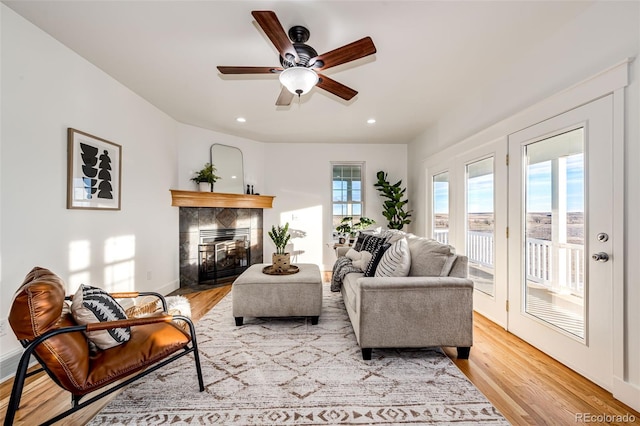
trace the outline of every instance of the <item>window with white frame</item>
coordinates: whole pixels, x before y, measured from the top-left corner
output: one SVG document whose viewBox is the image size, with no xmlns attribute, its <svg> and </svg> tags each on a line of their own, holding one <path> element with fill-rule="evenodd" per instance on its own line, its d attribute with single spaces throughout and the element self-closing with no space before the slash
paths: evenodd
<svg viewBox="0 0 640 426">
<path fill-rule="evenodd" d="M 354 222 L 357 222 L 364 212 L 364 162 L 332 162 L 332 223 L 334 228 L 339 224 L 344 217 L 353 217 Z"/>
<path fill-rule="evenodd" d="M 448 244 L 449 240 L 449 172 L 446 171 L 433 176 L 432 179 L 432 192 L 433 196 L 432 203 L 432 237 L 443 244 Z"/>
</svg>

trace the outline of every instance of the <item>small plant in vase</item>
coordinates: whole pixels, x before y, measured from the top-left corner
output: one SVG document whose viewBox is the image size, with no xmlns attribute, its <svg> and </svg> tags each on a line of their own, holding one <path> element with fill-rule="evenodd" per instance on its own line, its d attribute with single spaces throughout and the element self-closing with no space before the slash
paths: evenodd
<svg viewBox="0 0 640 426">
<path fill-rule="evenodd" d="M 343 218 L 338 226 L 334 229 L 338 232 L 348 237 L 350 242 L 353 243 L 358 232 L 359 231 L 364 229 L 371 225 L 376 223 L 375 220 L 362 216 L 359 221 L 354 223 L 353 221 L 353 217 L 348 216 Z"/>
<path fill-rule="evenodd" d="M 222 177 L 215 175 L 216 169 L 212 163 L 205 163 L 204 167 L 200 171 L 196 172 L 195 176 L 190 179 L 195 182 L 199 185 L 200 191 L 213 192 L 213 184 Z"/>
<path fill-rule="evenodd" d="M 273 270 L 278 273 L 283 273 L 289 270 L 290 266 L 290 253 L 284 253 L 291 236 L 288 231 L 289 229 L 289 224 L 287 223 L 283 226 L 272 226 L 272 230 L 267 233 L 276 246 L 276 252 L 272 256 Z"/>
</svg>

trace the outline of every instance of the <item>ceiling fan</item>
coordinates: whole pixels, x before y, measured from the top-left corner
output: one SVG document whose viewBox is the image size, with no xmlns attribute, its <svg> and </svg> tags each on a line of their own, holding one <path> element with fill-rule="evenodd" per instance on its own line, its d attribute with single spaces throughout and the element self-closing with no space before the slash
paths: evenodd
<svg viewBox="0 0 640 426">
<path fill-rule="evenodd" d="M 252 15 L 280 54 L 280 67 L 240 66 L 217 66 L 218 70 L 223 74 L 278 74 L 283 87 L 276 102 L 277 106 L 286 106 L 290 104 L 296 94 L 299 96 L 308 92 L 315 86 L 325 90 L 347 101 L 353 98 L 358 92 L 318 72 L 332 67 L 350 62 L 377 53 L 371 37 L 366 37 L 336 49 L 320 55 L 310 46 L 304 43 L 309 39 L 310 33 L 308 29 L 302 26 L 292 26 L 286 34 L 274 11 L 252 11 Z"/>
</svg>

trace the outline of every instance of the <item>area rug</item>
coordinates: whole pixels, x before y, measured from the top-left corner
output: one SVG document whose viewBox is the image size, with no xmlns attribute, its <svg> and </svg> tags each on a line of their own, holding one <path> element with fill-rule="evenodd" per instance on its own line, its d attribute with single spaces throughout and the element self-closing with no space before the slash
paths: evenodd
<svg viewBox="0 0 640 426">
<path fill-rule="evenodd" d="M 384 350 L 374 348 L 372 360 L 363 361 L 340 294 L 331 292 L 325 283 L 322 314 L 317 325 L 304 318 L 245 318 L 244 326 L 236 327 L 231 309 L 230 293 L 196 324 L 205 386 L 205 392 L 198 392 L 197 379 L 192 359 L 184 358 L 125 388 L 119 395 L 97 414 L 90 424 L 131 425 L 283 425 L 314 424 L 319 425 L 362 424 L 390 425 L 407 424 L 509 425 L 507 421 L 439 348 Z"/>
</svg>

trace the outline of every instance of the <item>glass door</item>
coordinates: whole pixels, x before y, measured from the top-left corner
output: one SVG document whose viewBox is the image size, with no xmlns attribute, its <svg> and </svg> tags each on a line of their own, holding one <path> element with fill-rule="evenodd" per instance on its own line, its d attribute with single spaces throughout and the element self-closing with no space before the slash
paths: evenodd
<svg viewBox="0 0 640 426">
<path fill-rule="evenodd" d="M 456 169 L 461 171 L 463 191 L 457 196 L 457 205 L 464 206 L 464 212 L 459 216 L 460 225 L 464 230 L 464 236 L 458 240 L 456 246 L 468 256 L 469 262 L 468 275 L 474 282 L 474 310 L 507 329 L 507 315 L 506 304 L 508 291 L 507 286 L 507 257 L 508 253 L 506 237 L 507 223 L 507 195 L 508 185 L 506 157 L 507 151 L 507 138 L 500 138 L 459 156 Z"/>
<path fill-rule="evenodd" d="M 466 250 L 469 261 L 469 278 L 474 281 L 475 289 L 492 297 L 495 293 L 495 271 L 494 267 L 495 247 L 494 176 L 494 157 L 489 157 L 466 165 Z"/>
<path fill-rule="evenodd" d="M 581 339 L 585 338 L 585 304 L 584 281 L 585 276 L 584 211 L 585 168 L 584 159 L 584 127 L 579 127 L 524 146 L 525 245 L 524 249 L 525 269 L 525 312 L 550 325 Z"/>
<path fill-rule="evenodd" d="M 433 196 L 432 203 L 433 208 L 432 227 L 433 233 L 432 238 L 443 244 L 449 244 L 449 206 L 450 202 L 449 195 L 449 172 L 441 172 L 441 173 L 434 175 L 432 179 L 432 192 Z"/>
<path fill-rule="evenodd" d="M 528 128 L 509 136 L 509 230 L 509 299 L 508 328 L 512 332 L 606 389 L 611 389 L 613 377 L 612 336 L 612 293 L 613 257 L 611 252 L 613 239 L 613 173 L 612 169 L 613 145 L 612 98 L 608 96 Z"/>
</svg>

